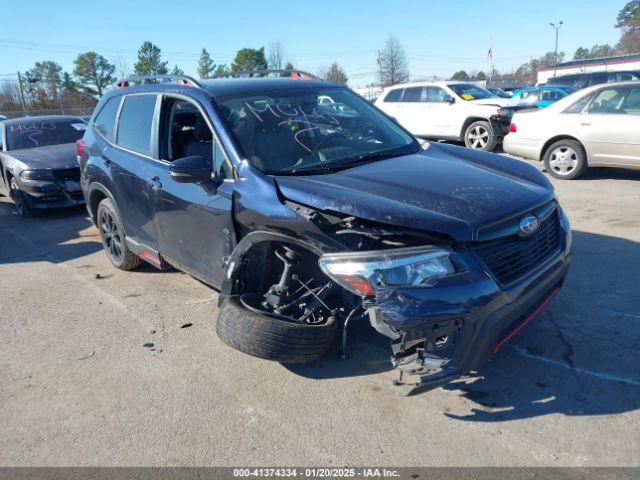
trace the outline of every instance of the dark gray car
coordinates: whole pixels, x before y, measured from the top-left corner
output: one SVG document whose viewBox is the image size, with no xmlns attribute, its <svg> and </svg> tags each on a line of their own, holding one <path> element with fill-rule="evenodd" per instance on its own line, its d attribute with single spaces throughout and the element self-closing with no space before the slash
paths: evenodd
<svg viewBox="0 0 640 480">
<path fill-rule="evenodd" d="M 0 121 L 0 193 L 11 197 L 15 204 L 18 214 L 22 216 L 30 216 L 42 209 L 72 206 L 82 204 L 84 200 L 79 183 L 80 173 L 76 158 L 76 141 L 82 137 L 87 124 L 79 116 L 37 116 Z"/>
</svg>

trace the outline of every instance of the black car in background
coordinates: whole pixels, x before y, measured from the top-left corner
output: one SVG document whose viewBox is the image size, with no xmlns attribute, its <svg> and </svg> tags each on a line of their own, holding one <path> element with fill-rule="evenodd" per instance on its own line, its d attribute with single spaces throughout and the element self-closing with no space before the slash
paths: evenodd
<svg viewBox="0 0 640 480">
<path fill-rule="evenodd" d="M 400 370 L 402 382 L 431 387 L 448 382 L 482 363 L 540 311 L 559 290 L 570 264 L 571 229 L 548 180 L 534 167 L 509 157 L 428 141 L 424 146 L 384 113 L 347 88 L 316 79 L 286 78 L 277 70 L 277 78 L 242 78 L 199 81 L 183 76 L 144 77 L 123 83 L 101 99 L 78 146 L 82 187 L 89 212 L 99 230 L 107 256 L 115 267 L 129 271 L 144 261 L 161 270 L 171 264 L 221 291 L 217 331 L 223 341 L 244 353 L 285 363 L 314 361 L 332 349 L 342 328 L 344 340 L 350 322 L 360 317 L 391 341 L 391 362 Z"/>
<path fill-rule="evenodd" d="M 17 213 L 22 216 L 30 216 L 42 209 L 73 206 L 83 204 L 84 200 L 79 182 L 80 173 L 76 158 L 76 141 L 81 138 L 86 127 L 86 123 L 81 117 L 69 116 L 35 116 L 0 121 L 0 193 L 10 196 L 15 204 Z"/>
</svg>

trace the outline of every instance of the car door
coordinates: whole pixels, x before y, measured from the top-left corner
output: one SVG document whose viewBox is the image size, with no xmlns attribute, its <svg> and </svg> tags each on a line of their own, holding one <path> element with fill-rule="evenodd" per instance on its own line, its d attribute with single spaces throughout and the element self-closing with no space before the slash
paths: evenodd
<svg viewBox="0 0 640 480">
<path fill-rule="evenodd" d="M 149 176 L 155 196 L 154 224 L 158 235 L 158 248 L 160 255 L 175 265 L 210 284 L 219 285 L 223 276 L 225 256 L 229 253 L 233 245 L 232 200 L 234 181 L 229 161 L 215 134 L 205 110 L 201 104 L 190 98 L 168 95 L 163 98 L 159 124 L 158 147 L 162 161 L 155 164 Z M 171 178 L 170 167 L 173 160 L 196 154 L 203 156 L 211 163 L 212 181 L 203 183 L 179 183 Z"/>
<path fill-rule="evenodd" d="M 157 250 L 156 232 L 153 222 L 153 207 L 147 180 L 149 168 L 157 161 L 153 142 L 155 114 L 159 96 L 154 93 L 138 93 L 125 95 L 120 107 L 115 135 L 115 148 L 107 148 L 102 151 L 102 159 L 105 169 L 110 172 L 114 197 L 116 201 L 128 240 L 152 250 Z"/>
<path fill-rule="evenodd" d="M 424 136 L 433 130 L 430 127 L 432 120 L 428 111 L 425 110 L 425 105 L 423 99 L 424 88 L 420 86 L 418 87 L 409 87 L 405 88 L 400 102 L 397 103 L 397 109 L 399 113 L 397 117 L 401 124 L 414 135 L 419 136 Z"/>
<path fill-rule="evenodd" d="M 403 124 L 398 116 L 401 109 L 399 109 L 400 102 L 404 88 L 395 88 L 389 90 L 384 96 L 376 101 L 376 106 L 386 113 L 386 114 L 395 119 L 399 123 Z"/>
<path fill-rule="evenodd" d="M 466 118 L 464 101 L 455 101 L 455 97 L 444 89 L 437 86 L 427 86 L 425 89 L 425 95 L 424 102 L 427 107 L 429 120 L 428 125 L 433 135 L 443 138 L 458 138 L 462 129 L 463 124 Z"/>
<path fill-rule="evenodd" d="M 578 131 L 588 151 L 590 164 L 640 166 L 640 87 L 624 86 L 604 87 L 596 93 L 588 108 L 586 113 L 582 114 L 578 126 Z"/>
</svg>

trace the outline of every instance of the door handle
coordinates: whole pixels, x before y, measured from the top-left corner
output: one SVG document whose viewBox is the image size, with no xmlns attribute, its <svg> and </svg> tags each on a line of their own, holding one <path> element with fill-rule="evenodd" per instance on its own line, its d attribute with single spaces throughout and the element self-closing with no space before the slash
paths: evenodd
<svg viewBox="0 0 640 480">
<path fill-rule="evenodd" d="M 581 123 L 581 126 L 591 126 L 591 123 Z"/>
<path fill-rule="evenodd" d="M 150 178 L 147 182 L 148 184 L 152 190 L 156 191 L 162 188 L 162 184 L 158 176 L 154 176 L 156 177 Z"/>
</svg>

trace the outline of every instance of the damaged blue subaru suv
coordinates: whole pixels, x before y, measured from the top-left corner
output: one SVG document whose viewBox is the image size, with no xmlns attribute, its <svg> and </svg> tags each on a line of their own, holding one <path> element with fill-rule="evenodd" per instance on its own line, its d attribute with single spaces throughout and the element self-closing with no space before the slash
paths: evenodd
<svg viewBox="0 0 640 480">
<path fill-rule="evenodd" d="M 400 371 L 398 383 L 426 388 L 441 385 L 477 368 L 541 310 L 560 288 L 570 265 L 571 233 L 569 223 L 546 177 L 529 164 L 502 156 L 446 144 L 420 143 L 392 119 L 348 89 L 295 71 L 270 71 L 200 82 L 185 76 L 141 77 L 124 81 L 101 99 L 77 148 L 81 172 L 81 185 L 90 215 L 99 230 L 106 254 L 115 267 L 128 271 L 146 262 L 160 269 L 176 267 L 220 291 L 216 332 L 226 344 L 250 355 L 284 363 L 313 362 L 346 340 L 347 325 L 360 317 L 389 339 L 391 363 Z"/>
</svg>

